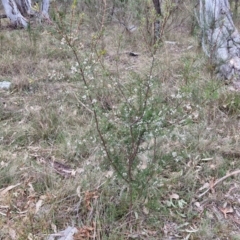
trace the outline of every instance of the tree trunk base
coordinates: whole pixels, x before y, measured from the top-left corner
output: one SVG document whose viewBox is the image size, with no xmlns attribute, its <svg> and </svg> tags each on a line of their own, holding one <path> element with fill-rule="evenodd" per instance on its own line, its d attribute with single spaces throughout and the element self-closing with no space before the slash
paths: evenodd
<svg viewBox="0 0 240 240">
<path fill-rule="evenodd" d="M 199 9 L 199 14 L 198 21 L 202 31 L 202 42 L 201 42 L 203 50 L 208 57 L 212 65 L 216 66 L 216 70 L 218 78 L 225 80 L 235 81 L 240 81 L 240 35 L 235 26 L 233 22 L 229 4 L 228 0 L 200 0 Z"/>
</svg>

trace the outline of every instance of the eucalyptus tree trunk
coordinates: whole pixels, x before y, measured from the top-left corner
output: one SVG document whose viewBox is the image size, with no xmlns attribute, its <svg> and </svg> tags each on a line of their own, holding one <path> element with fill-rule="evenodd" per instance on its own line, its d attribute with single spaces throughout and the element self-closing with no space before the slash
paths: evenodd
<svg viewBox="0 0 240 240">
<path fill-rule="evenodd" d="M 2 0 L 2 2 L 5 12 L 7 16 L 10 20 L 13 25 L 20 27 L 26 27 L 28 26 L 28 22 L 27 17 L 34 14 L 31 8 L 31 0 Z M 49 19 L 48 12 L 49 4 L 49 0 L 42 0 L 41 16 L 44 18 Z"/>
<path fill-rule="evenodd" d="M 41 12 L 41 16 L 46 19 L 49 20 L 49 13 L 48 15 L 49 6 L 50 2 L 49 4 L 49 0 L 44 0 L 42 1 Z"/>
<path fill-rule="evenodd" d="M 153 0 L 153 2 L 156 14 L 157 14 L 157 17 L 154 23 L 154 43 L 158 42 L 159 41 L 161 36 L 160 37 L 161 27 L 160 17 L 161 15 L 161 5 L 160 0 Z"/>
<path fill-rule="evenodd" d="M 229 4 L 228 0 L 199 0 L 199 16 L 198 18 L 199 24 L 202 30 L 202 46 L 203 50 L 208 57 L 211 63 L 215 68 L 219 78 L 227 80 L 240 81 L 240 35 L 233 22 Z"/>
</svg>

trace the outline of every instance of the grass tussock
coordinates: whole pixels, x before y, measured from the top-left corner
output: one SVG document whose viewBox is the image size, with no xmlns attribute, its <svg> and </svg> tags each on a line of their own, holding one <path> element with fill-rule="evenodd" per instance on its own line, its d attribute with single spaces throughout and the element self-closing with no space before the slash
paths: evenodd
<svg viewBox="0 0 240 240">
<path fill-rule="evenodd" d="M 239 168 L 239 116 L 240 102 L 238 93 L 229 91 L 228 87 L 211 76 L 206 65 L 206 58 L 198 49 L 197 37 L 187 34 L 190 23 L 186 16 L 187 10 L 180 5 L 182 11 L 172 10 L 179 21 L 174 20 L 174 14 L 167 20 L 162 40 L 157 46 L 152 46 L 151 24 L 155 14 L 144 15 L 144 9 L 149 11 L 148 6 L 137 7 L 138 15 L 131 15 L 130 9 L 137 6 L 130 2 L 124 16 L 124 4 L 119 2 L 113 13 L 102 5 L 97 15 L 95 7 L 80 2 L 75 8 L 52 5 L 53 26 L 33 24 L 29 30 L 10 30 L 3 27 L 0 37 L 0 81 L 11 81 L 10 90 L 0 89 L 0 229 L 0 239 L 46 239 L 49 234 L 58 232 L 72 225 L 79 229 L 74 239 L 169 239 L 174 236 L 183 239 L 238 239 L 238 200 L 239 178 L 237 174 L 214 185 L 216 181 Z M 137 30 L 129 33 L 125 25 L 136 24 Z"/>
</svg>

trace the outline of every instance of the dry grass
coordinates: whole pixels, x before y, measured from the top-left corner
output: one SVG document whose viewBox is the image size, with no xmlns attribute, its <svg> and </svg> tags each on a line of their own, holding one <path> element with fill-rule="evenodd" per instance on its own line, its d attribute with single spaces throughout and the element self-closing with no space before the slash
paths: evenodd
<svg viewBox="0 0 240 240">
<path fill-rule="evenodd" d="M 63 40 L 63 33 L 56 24 L 49 26 L 33 26 L 30 31 L 4 29 L 0 34 L 1 43 L 0 80 L 8 80 L 12 82 L 10 91 L 0 90 L 0 229 L 0 239 L 44 239 L 49 234 L 73 225 L 86 234 L 84 239 L 88 239 L 87 231 L 97 239 L 171 239 L 175 236 L 181 239 L 239 239 L 239 179 L 237 175 L 220 183 L 199 199 L 198 196 L 205 190 L 200 188 L 205 185 L 211 188 L 214 181 L 239 168 L 239 108 L 240 100 L 238 93 L 229 91 L 227 86 L 210 77 L 205 58 L 198 49 L 197 40 L 187 34 L 188 22 L 177 31 L 173 30 L 166 35 L 166 42 L 155 53 L 156 60 L 152 74 L 156 82 L 150 94 L 160 97 L 155 107 L 163 112 L 163 123 L 155 147 L 155 160 L 147 187 L 134 193 L 133 212 L 129 219 L 129 186 L 113 172 L 101 151 L 102 147 L 96 132 L 91 106 L 83 96 L 87 94 L 80 77 L 74 71 L 76 60 L 70 48 Z M 115 77 L 125 86 L 131 87 L 136 76 L 143 77 L 149 73 L 151 66 L 151 48 L 144 37 L 144 27 L 129 35 L 119 24 L 113 23 L 107 24 L 104 34 L 94 49 L 92 43 L 95 34 L 88 25 L 90 21 L 88 17 L 78 31 L 73 31 L 82 63 L 93 52 L 98 51 L 100 57 L 92 59 L 99 64 L 94 73 L 96 87 L 93 91 L 103 110 L 114 119 L 112 109 L 121 107 L 122 98 L 117 92 L 111 81 Z M 143 155 L 147 162 L 154 158 L 152 151 L 146 151 Z M 130 57 L 128 52 L 137 52 L 139 57 Z"/>
</svg>

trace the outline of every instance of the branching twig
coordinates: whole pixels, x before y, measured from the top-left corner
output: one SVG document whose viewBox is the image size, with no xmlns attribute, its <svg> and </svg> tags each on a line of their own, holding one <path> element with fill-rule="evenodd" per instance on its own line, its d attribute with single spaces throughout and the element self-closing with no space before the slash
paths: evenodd
<svg viewBox="0 0 240 240">
<path fill-rule="evenodd" d="M 234 171 L 228 174 L 221 178 L 216 181 L 215 182 L 213 185 L 204 192 L 198 195 L 197 197 L 200 198 L 207 193 L 210 189 L 214 188 L 217 184 L 221 182 L 227 178 L 240 173 L 240 170 L 235 170 L 237 171 Z"/>
</svg>

